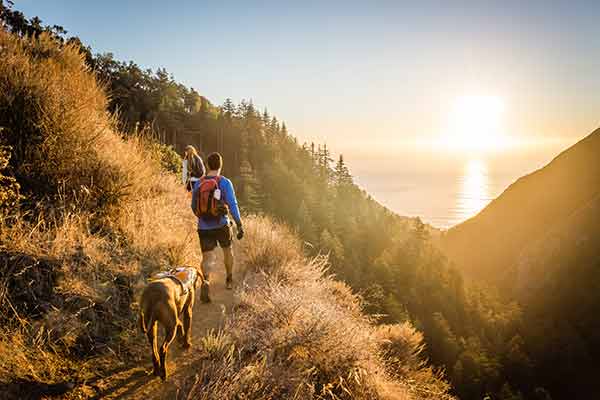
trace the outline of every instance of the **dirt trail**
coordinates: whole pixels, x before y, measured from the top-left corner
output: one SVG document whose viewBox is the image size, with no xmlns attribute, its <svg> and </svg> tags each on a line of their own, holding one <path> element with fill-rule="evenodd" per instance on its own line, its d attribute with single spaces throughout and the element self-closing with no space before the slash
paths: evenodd
<svg viewBox="0 0 600 400">
<path fill-rule="evenodd" d="M 179 347 L 177 341 L 173 342 L 169 349 L 168 360 L 168 368 L 169 376 L 166 382 L 146 373 L 152 367 L 149 351 L 139 364 L 115 366 L 114 373 L 101 379 L 93 384 L 97 394 L 94 399 L 177 399 L 182 382 L 189 376 L 194 374 L 195 368 L 191 367 L 199 357 L 198 348 L 201 338 L 210 330 L 217 330 L 222 326 L 226 313 L 230 313 L 233 302 L 233 291 L 225 289 L 222 261 L 220 256 L 218 272 L 211 275 L 211 303 L 205 304 L 199 300 L 199 289 L 196 298 L 192 324 L 193 333 L 192 337 L 193 347 L 185 353 Z M 159 339 L 159 346 L 162 341 L 163 334 L 161 331 Z"/>
</svg>

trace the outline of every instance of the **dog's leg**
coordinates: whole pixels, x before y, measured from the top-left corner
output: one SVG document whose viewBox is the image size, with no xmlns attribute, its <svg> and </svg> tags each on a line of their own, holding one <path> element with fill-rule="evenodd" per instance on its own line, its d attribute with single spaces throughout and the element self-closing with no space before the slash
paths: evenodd
<svg viewBox="0 0 600 400">
<path fill-rule="evenodd" d="M 178 331 L 178 338 L 181 346 L 185 349 L 189 349 L 191 346 L 191 318 L 193 309 L 195 294 L 195 290 L 191 289 L 183 309 L 181 318 L 183 322 L 179 324 Z"/>
<path fill-rule="evenodd" d="M 176 335 L 179 341 L 184 342 L 185 334 L 184 324 L 179 324 L 177 327 L 177 333 Z"/>
<path fill-rule="evenodd" d="M 158 322 L 151 318 L 146 334 L 152 350 L 153 373 L 156 377 L 160 375 L 160 369 L 158 349 L 158 343 L 157 345 L 158 337 Z"/>
<path fill-rule="evenodd" d="M 192 314 L 193 306 L 193 300 L 191 300 L 184 310 L 183 317 L 184 340 L 183 343 L 184 348 L 190 348 L 192 344 L 191 339 Z"/>
<path fill-rule="evenodd" d="M 177 331 L 177 319 L 174 324 L 170 324 L 169 328 L 165 328 L 165 339 L 161 347 L 160 352 L 161 373 L 160 376 L 163 381 L 165 381 L 168 375 L 166 363 L 167 354 L 168 348 L 171 343 L 175 339 Z"/>
</svg>

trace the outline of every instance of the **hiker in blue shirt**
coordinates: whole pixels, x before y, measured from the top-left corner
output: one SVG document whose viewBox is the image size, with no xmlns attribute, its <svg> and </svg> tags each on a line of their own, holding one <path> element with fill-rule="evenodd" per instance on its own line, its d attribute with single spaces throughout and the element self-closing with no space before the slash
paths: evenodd
<svg viewBox="0 0 600 400">
<path fill-rule="evenodd" d="M 218 244 L 223 250 L 226 273 L 226 289 L 232 289 L 233 281 L 232 273 L 234 260 L 232 248 L 232 229 L 230 225 L 229 212 L 237 228 L 237 239 L 241 240 L 244 234 L 239 209 L 232 182 L 227 178 L 220 175 L 223 162 L 220 153 L 211 153 L 207 159 L 208 172 L 200 180 L 194 183 L 192 198 L 192 208 L 198 219 L 198 231 L 203 258 L 202 267 L 204 282 L 201 291 L 201 299 L 205 302 L 210 301 L 209 295 L 210 275 L 213 271 L 216 260 L 216 255 L 214 251 Z"/>
</svg>

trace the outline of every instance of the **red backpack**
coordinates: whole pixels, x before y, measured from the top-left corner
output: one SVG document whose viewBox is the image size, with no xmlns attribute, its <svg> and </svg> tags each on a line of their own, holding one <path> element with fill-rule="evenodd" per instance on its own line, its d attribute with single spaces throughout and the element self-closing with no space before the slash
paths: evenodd
<svg viewBox="0 0 600 400">
<path fill-rule="evenodd" d="M 195 197 L 195 201 L 193 205 L 194 214 L 199 218 L 212 218 L 212 219 L 221 217 L 227 214 L 227 207 L 223 198 L 224 194 L 220 191 L 219 185 L 221 177 L 217 176 L 218 177 L 202 177 Z M 215 199 L 215 193 L 218 189 L 220 193 L 220 199 Z"/>
</svg>

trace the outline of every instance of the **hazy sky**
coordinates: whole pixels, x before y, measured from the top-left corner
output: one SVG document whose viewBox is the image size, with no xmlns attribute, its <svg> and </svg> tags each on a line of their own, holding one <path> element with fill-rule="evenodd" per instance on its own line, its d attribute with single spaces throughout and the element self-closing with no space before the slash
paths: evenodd
<svg viewBox="0 0 600 400">
<path fill-rule="evenodd" d="M 458 97 L 468 95 L 497 96 L 504 102 L 503 129 L 520 138 L 566 138 L 570 143 L 595 129 L 600 123 L 600 1 L 581 2 L 437 1 L 308 1 L 296 2 L 278 1 L 244 2 L 222 1 L 103 1 L 15 0 L 15 7 L 29 16 L 38 15 L 45 23 L 62 25 L 73 35 L 77 35 L 96 52 L 113 52 L 118 59 L 132 60 L 145 67 L 165 67 L 180 81 L 195 88 L 218 105 L 228 96 L 237 101 L 247 97 L 287 122 L 290 131 L 302 139 L 325 141 L 337 150 L 353 153 L 358 149 L 392 151 L 408 142 L 443 133 L 447 128 L 448 114 Z"/>
</svg>

